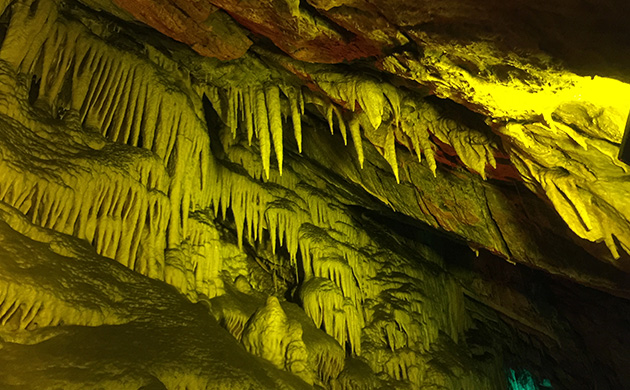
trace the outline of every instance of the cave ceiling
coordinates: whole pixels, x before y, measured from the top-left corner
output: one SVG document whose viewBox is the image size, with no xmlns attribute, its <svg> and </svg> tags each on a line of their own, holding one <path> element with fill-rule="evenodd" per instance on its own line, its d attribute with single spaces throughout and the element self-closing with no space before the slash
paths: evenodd
<svg viewBox="0 0 630 390">
<path fill-rule="evenodd" d="M 226 388 L 429 389 L 504 389 L 507 363 L 527 366 L 545 390 L 549 379 L 560 388 L 621 388 L 629 384 L 630 335 L 630 167 L 618 158 L 630 108 L 630 32 L 626 19 L 630 4 L 621 0 L 482 1 L 340 0 L 0 0 L 0 258 L 0 384 L 15 388 L 92 388 L 84 383 L 127 389 Z M 131 360 L 136 345 L 147 350 Z M 77 348 L 85 342 L 101 353 Z M 69 343 L 71 355 L 56 354 Z M 36 355 L 28 371 L 19 367 Z M 605 323 L 606 333 L 591 335 Z"/>
<path fill-rule="evenodd" d="M 307 98 L 334 132 L 340 132 L 349 147 L 341 152 L 355 157 L 358 164 L 341 167 L 330 156 L 313 156 L 377 199 L 395 211 L 461 237 L 475 249 L 487 249 L 508 259 L 570 278 L 584 284 L 627 296 L 630 241 L 627 166 L 617 159 L 628 110 L 627 67 L 630 63 L 625 45 L 630 42 L 624 18 L 630 6 L 621 1 L 599 2 L 534 1 L 516 5 L 493 1 L 412 2 L 406 1 L 132 1 L 100 2 L 104 10 L 147 25 L 188 46 L 201 55 L 227 62 L 225 73 L 208 75 L 195 66 L 188 72 L 226 90 L 230 106 L 221 113 L 226 123 L 236 131 L 235 113 L 245 109 L 253 86 L 279 85 L 290 107 L 294 128 L 301 127 L 295 113 Z M 270 169 L 282 170 L 283 141 L 274 136 L 260 152 L 266 176 Z M 387 169 L 377 157 L 365 161 L 364 142 L 369 142 L 389 165 Z M 559 253 L 572 253 L 571 260 L 559 259 Z M 266 99 L 280 93 L 272 88 Z M 315 154 L 318 146 L 307 145 Z M 298 148 L 302 147 L 297 129 Z"/>
</svg>

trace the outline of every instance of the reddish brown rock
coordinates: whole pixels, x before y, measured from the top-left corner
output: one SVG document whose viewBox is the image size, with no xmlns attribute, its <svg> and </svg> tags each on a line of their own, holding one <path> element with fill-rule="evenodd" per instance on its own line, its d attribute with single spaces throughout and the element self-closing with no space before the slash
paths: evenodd
<svg viewBox="0 0 630 390">
<path fill-rule="evenodd" d="M 293 58 L 304 61 L 322 63 L 335 63 L 373 56 L 380 54 L 380 49 L 367 38 L 352 34 L 336 26 L 320 16 L 298 6 L 290 6 L 290 2 L 278 0 L 259 1 L 249 0 L 242 1 L 232 0 L 212 0 L 213 4 L 225 10 L 239 23 L 250 31 L 268 38 L 278 47 Z"/>
<path fill-rule="evenodd" d="M 245 53 L 252 43 L 240 27 L 233 22 L 230 18 L 207 1 L 191 2 L 179 0 L 160 0 L 156 1 L 136 0 L 114 0 L 117 5 L 130 13 L 140 21 L 154 28 L 164 34 L 188 45 L 201 55 L 226 60 L 238 58 Z"/>
<path fill-rule="evenodd" d="M 345 29 L 365 38 L 381 49 L 389 49 L 406 44 L 410 41 L 401 30 L 395 25 L 391 23 L 385 18 L 372 6 L 361 1 L 343 2 L 353 4 L 343 4 L 339 6 L 333 6 L 330 2 L 324 1 L 310 0 L 309 3 L 318 9 L 321 13 L 334 22 Z"/>
</svg>

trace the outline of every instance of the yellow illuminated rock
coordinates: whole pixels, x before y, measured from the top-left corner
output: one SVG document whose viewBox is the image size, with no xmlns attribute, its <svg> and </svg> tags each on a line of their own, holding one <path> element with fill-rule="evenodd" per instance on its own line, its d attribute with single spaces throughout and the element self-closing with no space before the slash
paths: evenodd
<svg viewBox="0 0 630 390">
<path fill-rule="evenodd" d="M 538 388 L 628 389 L 630 357 L 630 186 L 628 166 L 617 158 L 630 105 L 630 77 L 613 71 L 630 64 L 620 53 L 610 69 L 597 68 L 598 58 L 583 57 L 585 67 L 602 73 L 579 70 L 570 49 L 613 56 L 584 42 L 567 43 L 568 21 L 576 18 L 595 31 L 602 23 L 581 4 L 560 10 L 529 4 L 542 19 L 558 22 L 542 26 L 513 7 L 453 0 L 440 5 L 404 0 L 300 1 L 164 0 L 156 3 L 91 0 L 15 0 L 0 3 L 0 389 L 512 389 L 522 377 Z M 612 20 L 603 37 L 623 28 L 604 6 L 598 10 Z M 479 9 L 504 18 L 488 24 Z M 520 25 L 520 17 L 530 21 L 531 29 Z"/>
</svg>

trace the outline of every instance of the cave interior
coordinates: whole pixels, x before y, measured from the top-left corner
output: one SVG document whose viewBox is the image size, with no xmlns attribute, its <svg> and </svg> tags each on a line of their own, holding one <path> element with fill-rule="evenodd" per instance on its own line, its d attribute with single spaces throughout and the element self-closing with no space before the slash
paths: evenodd
<svg viewBox="0 0 630 390">
<path fill-rule="evenodd" d="M 630 3 L 624 0 L 512 0 L 221 0 L 0 0 L 0 389 L 22 389 L 178 389 L 463 390 L 630 389 L 630 24 Z"/>
</svg>

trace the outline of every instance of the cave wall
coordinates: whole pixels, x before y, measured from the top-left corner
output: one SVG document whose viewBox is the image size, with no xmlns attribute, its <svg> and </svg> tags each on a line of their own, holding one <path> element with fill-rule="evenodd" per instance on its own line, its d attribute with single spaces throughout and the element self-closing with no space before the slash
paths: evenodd
<svg viewBox="0 0 630 390">
<path fill-rule="evenodd" d="M 0 209 L 2 252 L 0 286 L 0 383 L 7 388 L 234 388 L 433 389 L 603 388 L 618 389 L 628 385 L 628 247 L 628 168 L 616 159 L 628 106 L 616 98 L 628 91 L 628 85 L 613 79 L 581 76 L 545 57 L 513 53 L 490 39 L 466 44 L 414 26 L 374 5 L 277 2 L 246 3 L 126 2 L 2 1 L 0 61 Z M 339 33 L 338 24 L 355 34 Z"/>
</svg>

